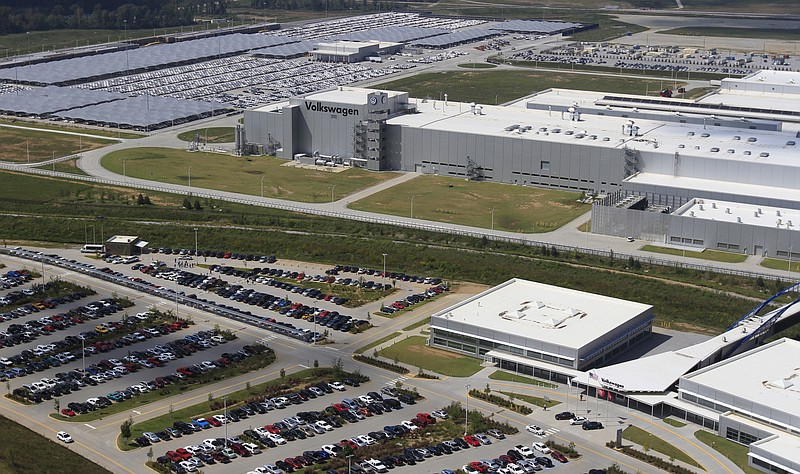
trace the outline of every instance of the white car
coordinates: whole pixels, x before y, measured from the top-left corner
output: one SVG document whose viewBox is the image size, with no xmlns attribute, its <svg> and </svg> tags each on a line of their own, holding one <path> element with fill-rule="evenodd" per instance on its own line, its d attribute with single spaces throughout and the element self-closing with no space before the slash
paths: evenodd
<svg viewBox="0 0 800 474">
<path fill-rule="evenodd" d="M 327 422 L 323 420 L 320 420 L 316 422 L 316 426 L 320 427 L 326 431 L 332 431 L 334 428 Z"/>
<path fill-rule="evenodd" d="M 223 414 L 216 414 L 218 415 L 214 415 L 213 418 L 222 424 L 227 424 L 228 420 Z"/>
<path fill-rule="evenodd" d="M 575 417 L 571 419 L 570 424 L 573 425 L 582 425 L 585 421 L 589 420 L 585 417 L 581 416 L 575 416 Z"/>
<path fill-rule="evenodd" d="M 533 451 L 529 448 L 526 446 L 522 445 L 518 445 L 514 447 L 514 450 L 519 454 L 525 458 L 533 458 L 535 455 Z"/>
<path fill-rule="evenodd" d="M 403 426 L 411 431 L 415 431 L 419 429 L 420 428 L 416 425 L 407 420 L 405 420 L 401 422 L 402 427 Z"/>
<path fill-rule="evenodd" d="M 526 471 L 515 463 L 510 463 L 505 467 L 507 474 L 525 474 Z"/>
<path fill-rule="evenodd" d="M 183 460 L 185 461 L 180 461 L 178 464 L 185 470 L 188 472 L 195 472 L 197 471 L 197 467 L 194 463 L 187 460 Z"/>
<path fill-rule="evenodd" d="M 545 435 L 545 432 L 539 426 L 535 425 L 529 425 L 525 427 L 527 431 L 537 435 Z"/>
<path fill-rule="evenodd" d="M 57 438 L 61 441 L 65 443 L 71 443 L 75 441 L 73 439 L 67 432 L 61 431 L 57 433 Z"/>
<path fill-rule="evenodd" d="M 276 444 L 279 445 L 283 445 L 287 443 L 286 439 L 279 435 L 274 433 L 270 433 L 266 436 Z"/>
<path fill-rule="evenodd" d="M 338 391 L 345 391 L 346 389 L 344 385 L 340 382 L 336 381 L 329 383 L 330 388 L 331 388 Z"/>
<path fill-rule="evenodd" d="M 375 471 L 379 473 L 384 473 L 388 472 L 388 468 L 380 461 L 376 459 L 372 458 L 365 461 L 365 463 L 369 466 Z"/>
<path fill-rule="evenodd" d="M 448 417 L 448 415 L 445 411 L 441 410 L 436 410 L 431 412 L 432 415 L 438 418 L 445 419 L 449 418 Z"/>
<path fill-rule="evenodd" d="M 543 443 L 539 442 L 536 442 L 532 444 L 532 448 L 537 451 L 538 451 L 543 454 L 550 454 L 552 450 Z"/>
</svg>

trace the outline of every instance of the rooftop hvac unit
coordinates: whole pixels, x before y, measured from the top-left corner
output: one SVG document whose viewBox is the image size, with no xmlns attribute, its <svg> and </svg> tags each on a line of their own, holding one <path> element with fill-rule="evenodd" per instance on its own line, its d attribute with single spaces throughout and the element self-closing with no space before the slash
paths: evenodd
<svg viewBox="0 0 800 474">
<path fill-rule="evenodd" d="M 761 157 L 769 157 L 769 153 L 767 152 L 762 152 L 758 155 Z"/>
<path fill-rule="evenodd" d="M 712 204 L 712 209 L 716 209 L 717 207 L 715 202 L 710 203 Z"/>
<path fill-rule="evenodd" d="M 776 214 L 777 216 L 781 216 L 781 212 L 780 210 L 776 210 Z"/>
<path fill-rule="evenodd" d="M 708 133 L 702 133 L 701 136 L 702 138 L 706 138 L 710 137 L 710 134 Z"/>
<path fill-rule="evenodd" d="M 741 217 L 737 217 L 737 223 L 742 223 L 742 221 Z"/>
<path fill-rule="evenodd" d="M 759 217 L 759 215 L 758 211 L 754 211 L 754 217 L 757 217 L 755 218 Z"/>
<path fill-rule="evenodd" d="M 747 156 L 751 155 L 751 151 L 747 150 L 742 153 Z"/>
</svg>

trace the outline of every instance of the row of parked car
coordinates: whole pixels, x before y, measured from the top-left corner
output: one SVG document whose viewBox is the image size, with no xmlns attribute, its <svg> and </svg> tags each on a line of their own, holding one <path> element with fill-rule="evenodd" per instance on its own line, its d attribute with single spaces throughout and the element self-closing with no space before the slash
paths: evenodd
<svg viewBox="0 0 800 474">
<path fill-rule="evenodd" d="M 245 430 L 242 436 L 260 444 L 244 442 L 237 437 L 227 438 L 210 438 L 198 445 L 192 445 L 169 451 L 164 456 L 157 458 L 160 463 L 167 464 L 176 472 L 193 472 L 205 464 L 226 463 L 238 457 L 248 457 L 262 452 L 259 446 L 274 447 L 295 440 L 323 434 L 343 425 L 341 420 L 334 415 L 326 412 L 299 412 L 294 416 L 287 417 L 274 423 Z M 192 419 L 188 422 L 181 421 L 175 422 L 173 426 L 156 433 L 144 433 L 144 437 L 153 442 L 175 438 L 212 428 L 238 422 L 260 414 L 283 408 L 338 391 L 346 391 L 345 383 L 355 386 L 359 383 L 351 378 L 343 381 L 320 382 L 296 392 L 252 402 L 208 417 Z"/>
<path fill-rule="evenodd" d="M 440 294 L 449 289 L 447 286 L 439 285 L 430 288 L 424 292 L 410 295 L 404 298 L 387 305 L 382 306 L 380 310 L 381 312 L 391 314 L 430 298 Z"/>
<path fill-rule="evenodd" d="M 71 317 L 77 310 L 40 319 L 38 323 L 33 321 L 26 323 L 10 325 L 5 331 L 0 331 L 0 348 L 13 346 L 25 342 L 30 342 L 45 332 L 51 332 L 57 329 L 63 329 L 62 321 Z M 8 321 L 36 313 L 46 309 L 54 309 L 59 305 L 79 300 L 88 295 L 78 292 L 55 298 L 50 298 L 34 303 L 23 305 L 11 311 L 0 313 L 0 319 Z M 43 328 L 48 325 L 53 325 L 49 328 Z"/>
<path fill-rule="evenodd" d="M 11 270 L 0 275 L 0 289 L 8 289 L 16 287 L 29 281 L 33 278 L 27 269 L 21 269 L 19 270 Z M 0 306 L 11 304 L 16 300 L 21 298 L 25 295 L 21 292 L 10 292 L 9 294 L 0 296 Z"/>
<path fill-rule="evenodd" d="M 277 262 L 277 258 L 273 255 L 261 255 L 238 253 L 229 251 L 209 250 L 180 249 L 164 248 L 150 249 L 150 253 L 156 253 L 168 255 L 194 256 L 203 257 L 231 259 L 249 261 L 257 261 L 263 263 L 273 263 Z"/>
<path fill-rule="evenodd" d="M 351 273 L 355 273 L 361 275 L 371 275 L 388 278 L 394 280 L 398 280 L 424 284 L 438 285 L 442 283 L 442 279 L 437 277 L 423 277 L 415 275 L 410 275 L 400 272 L 386 272 L 386 274 L 381 270 L 361 267 L 337 265 L 331 269 L 326 271 L 326 274 L 331 275 L 336 275 L 340 272 Z"/>
</svg>

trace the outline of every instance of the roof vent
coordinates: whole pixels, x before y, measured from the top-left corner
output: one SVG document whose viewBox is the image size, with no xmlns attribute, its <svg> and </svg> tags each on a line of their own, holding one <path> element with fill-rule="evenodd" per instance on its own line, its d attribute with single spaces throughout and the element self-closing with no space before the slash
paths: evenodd
<svg viewBox="0 0 800 474">
<path fill-rule="evenodd" d="M 733 140 L 737 141 L 741 139 L 741 137 L 737 135 L 735 135 L 734 137 L 733 135 Z"/>
<path fill-rule="evenodd" d="M 747 140 L 747 141 L 752 143 L 757 141 L 757 138 L 755 137 L 749 137 Z"/>
<path fill-rule="evenodd" d="M 742 153 L 745 155 L 749 155 L 747 156 L 751 155 L 751 151 L 747 150 Z"/>
<path fill-rule="evenodd" d="M 701 136 L 702 138 L 706 138 L 710 137 L 710 134 L 708 133 L 702 133 Z"/>
<path fill-rule="evenodd" d="M 570 130 L 568 130 L 563 133 L 566 135 L 573 135 L 574 133 L 574 131 Z"/>
<path fill-rule="evenodd" d="M 786 142 L 786 145 L 789 146 L 795 146 L 796 144 L 796 142 L 792 140 L 790 140 Z"/>
<path fill-rule="evenodd" d="M 686 147 L 685 146 L 684 144 L 680 144 L 679 143 L 678 148 L 682 149 Z"/>
<path fill-rule="evenodd" d="M 597 139 L 597 135 L 589 135 L 589 137 L 591 140 L 595 140 Z"/>
<path fill-rule="evenodd" d="M 717 206 L 715 202 L 710 203 L 712 204 L 712 209 L 717 209 Z"/>
<path fill-rule="evenodd" d="M 727 149 L 727 153 L 731 154 L 735 153 L 735 150 L 733 149 Z"/>
<path fill-rule="evenodd" d="M 687 134 L 687 136 L 694 136 L 695 134 L 695 132 L 693 131 L 689 131 Z"/>
<path fill-rule="evenodd" d="M 551 132 L 554 133 L 560 133 L 561 131 L 561 129 L 559 128 L 555 128 L 551 129 Z"/>
<path fill-rule="evenodd" d="M 694 148 L 695 150 L 699 150 L 700 148 L 700 146 L 695 146 Z"/>
<path fill-rule="evenodd" d="M 610 141 L 610 138 L 608 137 L 604 137 L 603 136 L 602 141 Z"/>
<path fill-rule="evenodd" d="M 786 225 L 788 227 L 792 227 L 793 225 L 791 220 L 787 220 Z"/>
<path fill-rule="evenodd" d="M 754 211 L 754 217 L 757 217 L 755 218 L 759 217 L 759 213 L 758 211 Z"/>
<path fill-rule="evenodd" d="M 714 152 L 719 152 L 720 149 L 717 147 L 712 147 L 710 150 L 710 151 L 716 153 Z"/>
<path fill-rule="evenodd" d="M 758 155 L 761 157 L 769 157 L 769 153 L 767 152 L 762 152 Z"/>
<path fill-rule="evenodd" d="M 741 217 L 737 217 L 737 223 L 742 223 L 742 221 Z"/>
</svg>

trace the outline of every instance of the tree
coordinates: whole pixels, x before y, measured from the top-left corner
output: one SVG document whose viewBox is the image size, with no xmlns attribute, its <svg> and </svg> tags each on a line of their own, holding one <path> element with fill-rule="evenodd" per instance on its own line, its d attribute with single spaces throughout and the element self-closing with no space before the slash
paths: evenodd
<svg viewBox="0 0 800 474">
<path fill-rule="evenodd" d="M 141 205 L 140 206 L 145 204 L 145 202 L 143 194 L 140 193 L 137 197 L 137 205 Z"/>
<path fill-rule="evenodd" d="M 152 204 L 148 195 L 145 195 L 144 198 L 144 204 L 147 205 L 152 205 Z"/>
<path fill-rule="evenodd" d="M 133 423 L 132 418 L 129 417 L 129 419 L 123 422 L 120 428 L 121 435 L 125 442 L 126 445 L 132 434 L 132 425 Z"/>
<path fill-rule="evenodd" d="M 316 369 L 319 368 L 320 365 L 318 359 L 314 359 L 313 363 L 313 367 Z"/>
<path fill-rule="evenodd" d="M 194 202 L 194 209 L 197 210 L 202 210 L 202 207 L 199 200 L 196 199 Z"/>
<path fill-rule="evenodd" d="M 183 203 L 183 207 L 186 209 L 190 210 L 192 209 L 192 205 L 191 201 L 187 198 L 184 198 Z"/>
<path fill-rule="evenodd" d="M 280 371 L 280 377 L 281 379 L 285 378 L 286 374 L 286 372 L 284 368 L 281 368 Z"/>
</svg>

